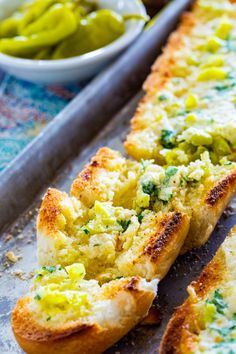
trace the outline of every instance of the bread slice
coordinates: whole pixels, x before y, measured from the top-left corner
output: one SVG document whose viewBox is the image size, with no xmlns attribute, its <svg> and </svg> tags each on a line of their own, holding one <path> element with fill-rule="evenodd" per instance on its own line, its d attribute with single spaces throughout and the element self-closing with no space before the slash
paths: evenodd
<svg viewBox="0 0 236 354">
<path fill-rule="evenodd" d="M 92 353 L 97 354 L 103 352 L 122 337 L 146 315 L 156 294 L 157 281 L 148 282 L 138 277 L 125 278 L 112 281 L 101 286 L 94 280 L 83 280 L 83 265 L 75 264 L 69 267 L 64 268 L 60 266 L 52 267 L 45 267 L 39 270 L 30 293 L 18 301 L 12 313 L 12 326 L 16 339 L 23 350 L 29 354 L 40 354 L 44 353 L 53 354 L 88 354 Z"/>
<path fill-rule="evenodd" d="M 183 244 L 189 228 L 189 219 L 187 215 L 179 212 L 161 213 L 155 213 L 149 210 L 143 211 L 142 215 L 131 209 L 127 209 L 112 206 L 111 202 L 95 202 L 93 208 L 82 207 L 81 202 L 55 189 L 49 189 L 44 198 L 39 213 L 37 225 L 38 258 L 41 265 L 53 265 L 60 264 L 64 266 L 79 261 L 85 263 L 88 279 L 95 278 L 102 282 L 122 276 L 129 276 L 138 275 L 148 280 L 163 278 L 176 258 Z"/>
<path fill-rule="evenodd" d="M 217 165 L 223 157 L 227 156 L 229 160 L 236 161 L 236 121 L 234 97 L 236 93 L 234 69 L 235 53 L 232 49 L 232 42 L 236 28 L 235 20 L 236 14 L 236 6 L 235 1 L 224 0 L 220 1 L 216 0 L 200 0 L 195 2 L 192 12 L 184 14 L 179 28 L 170 37 L 168 44 L 154 65 L 151 73 L 144 85 L 145 96 L 140 103 L 131 123 L 131 132 L 126 139 L 125 146 L 128 153 L 137 160 L 146 159 L 154 159 L 157 163 L 165 165 L 179 165 L 186 164 L 197 159 L 203 151 L 209 151 L 212 162 Z"/>
<path fill-rule="evenodd" d="M 235 340 L 236 334 L 236 323 L 235 316 L 236 308 L 235 304 L 236 288 L 236 273 L 235 269 L 236 251 L 236 227 L 234 227 L 209 264 L 203 271 L 199 278 L 191 284 L 188 288 L 189 297 L 181 307 L 179 307 L 172 317 L 168 325 L 161 343 L 160 354 L 169 354 L 173 353 L 177 354 L 204 353 L 235 353 L 236 349 L 236 344 Z"/>
<path fill-rule="evenodd" d="M 206 242 L 214 228 L 216 223 L 227 204 L 235 192 L 236 188 L 236 164 L 225 160 L 219 165 L 212 164 L 207 151 L 200 155 L 200 159 L 191 163 L 187 166 L 167 167 L 162 167 L 154 164 L 152 160 L 143 160 L 139 163 L 134 161 L 125 159 L 117 152 L 103 147 L 92 160 L 78 176 L 73 183 L 71 189 L 71 195 L 75 198 L 82 201 L 88 206 L 92 206 L 95 200 L 106 201 L 112 201 L 113 205 L 118 205 L 127 208 L 133 208 L 138 213 L 147 209 L 159 213 L 177 212 L 186 213 L 190 218 L 190 229 L 182 250 L 184 252 L 194 247 L 198 247 Z"/>
</svg>

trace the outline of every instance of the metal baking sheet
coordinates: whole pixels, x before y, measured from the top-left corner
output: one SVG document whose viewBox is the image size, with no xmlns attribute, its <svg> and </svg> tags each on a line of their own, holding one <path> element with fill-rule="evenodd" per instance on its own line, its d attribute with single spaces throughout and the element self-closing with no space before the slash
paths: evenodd
<svg viewBox="0 0 236 354">
<path fill-rule="evenodd" d="M 0 353 L 5 354 L 9 353 L 16 354 L 22 353 L 15 340 L 11 331 L 10 320 L 11 311 L 17 299 L 27 292 L 33 275 L 32 271 L 37 268 L 35 220 L 42 196 L 45 192 L 48 185 L 55 187 L 61 190 L 68 191 L 73 179 L 100 147 L 105 145 L 123 152 L 123 141 L 129 128 L 130 119 L 143 93 L 137 89 L 141 83 L 137 78 L 141 65 L 146 76 L 150 62 L 146 63 L 146 56 L 138 56 L 139 64 L 134 63 L 135 71 L 128 67 L 128 75 L 124 75 L 126 87 L 122 81 L 117 80 L 113 89 L 108 83 L 111 78 L 116 78 L 122 65 L 129 59 L 126 55 L 94 82 L 86 92 L 78 98 L 62 113 L 56 119 L 58 126 L 52 124 L 49 130 L 28 148 L 32 150 L 28 159 L 24 156 L 18 159 L 19 165 L 12 166 L 12 179 L 5 193 L 5 198 L 11 194 L 11 205 L 2 197 L 4 183 L 0 182 L 0 215 L 8 215 L 17 203 L 22 204 L 20 199 L 24 193 L 24 203 L 17 209 L 17 213 L 27 206 L 27 210 L 6 229 L 0 236 Z M 162 319 L 159 325 L 147 326 L 139 326 L 132 331 L 118 343 L 107 351 L 107 354 L 150 354 L 157 353 L 161 337 L 167 322 L 176 307 L 181 304 L 187 295 L 186 290 L 187 285 L 200 273 L 204 265 L 208 263 L 232 226 L 236 223 L 235 208 L 234 200 L 224 213 L 208 243 L 203 247 L 178 258 L 165 279 L 160 283 L 158 299 L 159 313 Z M 186 0 L 177 0 L 172 3 L 162 18 L 162 26 L 166 25 L 169 20 L 176 23 L 177 15 L 191 2 Z M 19 260 L 14 264 L 8 261 L 4 255 L 12 250 Z M 154 36 L 157 32 L 157 26 L 153 32 L 146 33 L 144 38 L 151 38 L 150 48 L 155 46 Z M 66 126 L 74 121 L 79 112 L 77 107 L 82 108 L 80 117 L 70 129 Z M 91 134 L 87 128 L 93 127 L 95 115 L 99 115 L 97 125 Z M 111 96 L 120 103 L 114 103 L 115 108 L 110 106 Z M 133 56 L 141 51 L 137 41 L 136 52 L 131 50 Z M 51 178 L 60 165 L 62 166 L 54 179 Z M 91 138 L 103 127 L 102 131 L 91 142 Z M 165 33 L 165 39 L 173 25 L 169 25 Z M 160 50 L 160 36 L 156 40 L 158 51 Z M 97 90 L 103 86 L 104 96 L 99 94 Z M 49 167 L 53 160 L 60 161 L 54 164 L 51 171 Z M 125 106 L 124 104 L 131 96 L 135 96 Z M 97 93 L 100 99 L 93 102 Z M 82 140 L 70 143 L 69 139 Z M 125 107 L 116 114 L 121 105 Z M 81 96 L 87 101 L 85 105 L 82 101 Z M 175 4 L 178 4 L 177 12 L 173 15 L 176 10 Z M 160 32 L 162 28 L 159 22 L 158 27 Z M 50 155 L 44 156 L 48 149 Z M 68 151 L 61 157 L 63 150 Z M 126 98 L 123 100 L 122 89 Z M 35 181 L 37 188 L 32 187 Z M 40 187 L 40 191 L 32 201 Z M 66 150 L 64 144 L 69 145 Z M 108 126 L 104 124 L 109 120 Z M 135 76 L 130 78 L 130 73 Z M 36 157 L 36 162 L 31 165 Z M 73 128 L 77 130 L 73 133 Z M 46 178 L 41 176 L 45 174 Z"/>
<path fill-rule="evenodd" d="M 164 280 L 159 285 L 158 303 L 160 310 L 160 315 L 162 319 L 160 325 L 148 326 L 139 326 L 132 331 L 118 343 L 107 351 L 107 354 L 151 354 L 158 353 L 158 349 L 161 337 L 167 322 L 176 307 L 181 304 L 187 295 L 185 290 L 187 286 L 201 271 L 204 265 L 208 263 L 232 226 L 236 221 L 234 200 L 227 209 L 219 222 L 208 243 L 200 249 L 191 252 L 183 256 L 179 257 Z M 10 317 L 11 311 L 18 297 L 24 295 L 27 291 L 31 282 L 32 270 L 37 268 L 37 264 L 35 248 L 35 222 L 37 213 L 41 198 L 45 190 L 43 190 L 37 197 L 34 202 L 26 212 L 2 235 L 0 244 L 2 257 L 0 267 L 0 353 L 11 353 L 18 354 L 22 353 L 15 341 L 10 326 Z M 139 100 L 143 96 L 141 91 L 109 124 L 83 151 L 79 156 L 70 160 L 54 180 L 52 181 L 51 186 L 68 191 L 72 181 L 88 160 L 94 155 L 98 148 L 105 145 L 118 150 L 122 151 L 122 144 L 129 127 L 129 121 Z M 6 260 L 5 253 L 10 250 L 20 259 L 14 265 Z"/>
<path fill-rule="evenodd" d="M 175 27 L 181 13 L 190 4 L 192 0 L 173 0 L 160 14 L 155 24 L 149 29 L 143 32 L 136 42 L 116 61 L 89 84 L 85 88 L 60 114 L 51 121 L 48 125 L 12 162 L 0 175 L 0 230 L 7 227 L 32 201 L 43 185 L 49 183 L 51 179 L 67 159 L 81 151 L 87 144 L 105 125 L 139 90 L 150 69 L 150 66 L 159 53 L 169 34 Z"/>
</svg>

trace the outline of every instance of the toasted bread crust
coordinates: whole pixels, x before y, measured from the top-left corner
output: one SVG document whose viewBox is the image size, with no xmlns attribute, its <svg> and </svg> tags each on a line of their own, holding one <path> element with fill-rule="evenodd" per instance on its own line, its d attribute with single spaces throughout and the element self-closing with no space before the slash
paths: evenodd
<svg viewBox="0 0 236 354">
<path fill-rule="evenodd" d="M 178 255 L 187 235 L 189 228 L 189 218 L 186 214 L 178 212 L 170 212 L 162 215 L 154 214 L 149 217 L 147 226 L 149 230 L 139 230 L 140 237 L 142 240 L 140 244 L 140 248 L 134 252 L 130 261 L 130 271 L 134 272 L 133 265 L 135 265 L 136 273 L 126 273 L 122 274 L 131 276 L 136 274 L 145 277 L 148 281 L 155 278 L 162 279 L 166 274 Z M 43 200 L 42 206 L 39 213 L 37 234 L 38 240 L 38 257 L 41 265 L 56 265 L 58 262 L 56 256 L 56 252 L 54 244 L 50 244 L 50 240 L 55 242 L 59 239 L 61 234 L 59 221 L 62 210 L 60 204 L 64 200 L 68 199 L 67 194 L 51 188 L 46 194 Z M 150 270 L 144 273 L 142 273 L 146 268 Z M 147 267 L 140 267 L 145 263 Z M 52 215 L 48 216 L 52 209 Z M 50 256 L 50 262 L 46 259 Z"/>
<path fill-rule="evenodd" d="M 162 219 L 161 224 L 164 228 L 164 229 L 154 235 L 153 236 L 150 241 L 148 245 L 145 247 L 144 254 L 147 254 L 151 256 L 151 260 L 154 261 L 159 257 L 162 252 L 164 247 L 168 244 L 170 239 L 174 237 L 175 237 L 175 233 L 181 230 L 183 215 L 181 213 L 177 212 L 171 215 L 165 216 L 163 220 Z"/>
<path fill-rule="evenodd" d="M 39 212 L 37 220 L 37 229 L 39 232 L 43 232 L 44 234 L 48 236 L 55 237 L 58 231 L 58 222 L 59 222 L 58 218 L 60 215 L 62 211 L 62 207 L 61 207 L 60 203 L 67 198 L 67 194 L 58 190 L 53 188 L 49 188 L 46 193 L 43 199 Z"/>
<path fill-rule="evenodd" d="M 121 293 L 127 293 L 132 296 L 135 304 L 129 314 L 122 312 L 125 304 L 123 299 L 120 304 L 120 316 L 116 324 L 110 324 L 110 326 L 103 327 L 97 323 L 84 323 L 80 319 L 68 327 L 62 327 L 58 330 L 51 328 L 49 329 L 39 325 L 34 319 L 28 309 L 27 304 L 30 299 L 26 297 L 19 300 L 12 314 L 12 325 L 15 336 L 18 342 L 25 352 L 31 354 L 41 354 L 45 352 L 49 354 L 85 354 L 92 353 L 96 354 L 101 353 L 117 341 L 123 336 L 142 319 L 145 317 L 151 305 L 155 295 L 154 291 L 140 288 L 140 278 L 135 277 L 122 280 L 120 288 L 114 287 L 114 292 L 110 291 L 109 297 L 112 299 L 118 299 Z"/>
<path fill-rule="evenodd" d="M 196 331 L 198 330 L 198 326 L 195 313 L 192 306 L 197 302 L 206 297 L 206 295 L 219 286 L 224 280 L 227 269 L 226 270 L 225 254 L 221 246 L 212 260 L 205 268 L 197 280 L 191 283 L 191 291 L 194 295 L 189 296 L 189 297 L 182 306 L 180 306 L 174 314 L 169 322 L 163 337 L 160 348 L 160 354 L 184 354 L 194 352 L 194 344 L 196 341 Z M 235 229 L 233 229 L 229 237 Z"/>
<path fill-rule="evenodd" d="M 156 60 L 152 67 L 152 71 L 144 83 L 143 87 L 145 94 L 141 100 L 136 111 L 134 116 L 131 121 L 131 131 L 128 135 L 124 144 L 125 148 L 129 155 L 138 160 L 140 160 L 140 156 L 134 152 L 137 150 L 133 148 L 137 145 L 133 142 L 133 138 L 138 131 L 142 130 L 144 126 L 140 118 L 142 115 L 146 104 L 150 99 L 153 95 L 162 90 L 171 77 L 172 75 L 172 69 L 175 63 L 173 54 L 180 49 L 183 45 L 183 36 L 188 34 L 194 26 L 196 22 L 196 20 L 193 13 L 189 12 L 183 14 L 180 25 L 176 31 L 171 34 L 161 56 Z M 142 158 L 148 158 L 143 156 Z"/>
<path fill-rule="evenodd" d="M 154 272 L 153 277 L 157 277 L 159 279 L 163 279 L 166 274 L 171 266 L 178 255 L 183 244 L 189 229 L 189 217 L 185 214 L 178 212 L 175 212 L 164 215 L 159 224 L 159 226 L 155 232 L 151 236 L 146 245 L 143 252 L 143 256 L 153 264 L 154 268 Z"/>
<path fill-rule="evenodd" d="M 103 171 L 107 171 L 112 170 L 114 163 L 117 163 L 117 160 L 122 160 L 123 159 L 120 153 L 117 151 L 112 150 L 106 147 L 103 147 L 98 151 L 89 164 L 87 164 L 81 173 L 77 177 L 72 184 L 70 194 L 83 202 L 87 207 L 91 207 L 94 203 L 95 200 L 106 201 L 106 195 L 101 185 L 98 180 L 100 175 Z"/>
<path fill-rule="evenodd" d="M 193 210 L 193 216 L 190 222 L 190 228 L 189 233 L 186 239 L 183 247 L 180 253 L 184 253 L 195 247 L 199 247 L 206 243 L 225 208 L 233 196 L 236 190 L 236 171 L 235 169 L 230 172 L 223 178 L 219 181 L 208 191 L 207 190 L 202 203 L 197 210 Z"/>
<path fill-rule="evenodd" d="M 231 174 L 222 179 L 207 195 L 205 200 L 207 204 L 211 207 L 217 207 L 224 200 L 228 199 L 235 187 L 236 183 L 236 170 L 233 170 Z"/>
<path fill-rule="evenodd" d="M 171 69 L 175 65 L 175 61 L 172 55 L 183 46 L 183 37 L 191 32 L 192 29 L 196 23 L 195 15 L 191 12 L 186 12 L 182 15 L 180 24 L 177 30 L 172 33 L 169 38 L 167 44 L 164 49 L 162 55 L 160 55 L 154 63 L 152 67 L 152 71 L 144 83 L 143 88 L 147 94 L 144 99 L 144 102 L 149 99 L 149 95 L 156 93 L 158 89 L 162 89 L 171 77 L 172 75 Z"/>
</svg>

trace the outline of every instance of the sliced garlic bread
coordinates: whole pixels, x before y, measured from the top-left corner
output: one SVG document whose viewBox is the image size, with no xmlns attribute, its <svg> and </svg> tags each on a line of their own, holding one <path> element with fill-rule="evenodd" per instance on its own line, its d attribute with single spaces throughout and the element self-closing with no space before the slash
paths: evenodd
<svg viewBox="0 0 236 354">
<path fill-rule="evenodd" d="M 151 210 L 158 214 L 159 212 L 166 213 L 176 211 L 185 213 L 191 218 L 190 225 L 190 229 L 183 248 L 182 252 L 201 245 L 205 243 L 213 230 L 220 216 L 236 189 L 236 164 L 225 159 L 221 160 L 221 165 L 213 165 L 209 157 L 209 153 L 205 152 L 201 155 L 199 160 L 192 162 L 187 166 L 174 166 L 162 167 L 154 164 L 152 160 L 143 160 L 139 163 L 131 160 L 127 160 L 118 153 L 107 148 L 102 148 L 92 160 L 78 176 L 72 184 L 71 195 L 76 199 L 81 200 L 89 206 L 93 205 L 95 199 L 101 201 L 110 201 L 115 205 L 136 210 L 139 214 L 146 210 Z"/>
<path fill-rule="evenodd" d="M 138 275 L 148 280 L 163 278 L 176 258 L 183 244 L 189 228 L 189 217 L 184 213 L 177 212 L 163 213 L 155 213 L 149 210 L 137 214 L 135 210 L 112 206 L 111 202 L 104 202 L 96 201 L 92 208 L 83 207 L 77 199 L 55 189 L 49 189 L 44 198 L 39 213 L 37 225 L 38 258 L 41 265 L 53 265 L 57 264 L 68 265 L 78 261 L 85 264 L 88 278 L 96 278 L 102 283 L 121 276 L 129 276 Z"/>
<path fill-rule="evenodd" d="M 122 337 L 146 315 L 156 294 L 157 281 L 148 282 L 138 277 L 134 277 L 115 280 L 101 286 L 96 280 L 84 280 L 85 270 L 82 264 L 74 264 L 67 267 L 56 266 L 44 267 L 38 270 L 33 286 L 28 295 L 18 300 L 12 314 L 12 326 L 16 339 L 24 351 L 29 354 L 40 354 L 44 353 L 53 354 L 91 354 L 100 354 Z"/>
<path fill-rule="evenodd" d="M 236 272 L 235 264 L 236 258 L 236 227 L 234 227 L 209 264 L 203 271 L 198 280 L 192 283 L 188 288 L 189 297 L 182 306 L 177 309 L 170 321 L 168 325 L 161 344 L 160 354 L 190 354 L 194 353 L 198 354 L 202 353 L 209 354 L 232 354 L 236 352 Z"/>
<path fill-rule="evenodd" d="M 214 164 L 219 163 L 223 157 L 227 156 L 229 160 L 236 161 L 236 113 L 235 109 L 236 95 L 235 55 L 236 37 L 236 6 L 235 1 L 223 0 L 198 0 L 191 12 L 184 15 L 179 29 L 171 35 L 169 42 L 162 55 L 153 66 L 152 73 L 144 84 L 145 96 L 140 103 L 132 122 L 131 132 L 127 138 L 125 146 L 129 154 L 138 160 L 142 159 L 153 159 L 160 164 L 166 165 L 182 165 L 197 160 L 204 151 L 209 151 L 210 157 Z"/>
</svg>

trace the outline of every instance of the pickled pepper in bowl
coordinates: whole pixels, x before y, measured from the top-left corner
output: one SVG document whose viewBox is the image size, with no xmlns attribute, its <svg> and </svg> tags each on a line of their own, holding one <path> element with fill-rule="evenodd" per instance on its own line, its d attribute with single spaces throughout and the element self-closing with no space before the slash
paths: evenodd
<svg viewBox="0 0 236 354">
<path fill-rule="evenodd" d="M 0 52 L 17 57 L 32 59 L 62 59 L 81 55 L 95 50 L 110 44 L 124 34 L 125 30 L 125 25 L 123 17 L 114 11 L 107 9 L 99 9 L 96 2 L 92 2 L 88 0 L 36 0 L 26 3 L 10 17 L 0 22 Z"/>
</svg>

